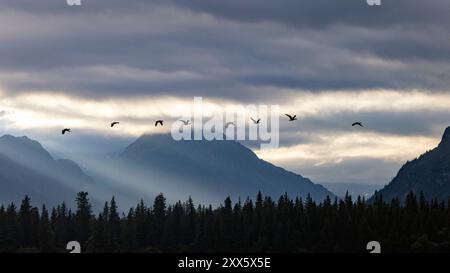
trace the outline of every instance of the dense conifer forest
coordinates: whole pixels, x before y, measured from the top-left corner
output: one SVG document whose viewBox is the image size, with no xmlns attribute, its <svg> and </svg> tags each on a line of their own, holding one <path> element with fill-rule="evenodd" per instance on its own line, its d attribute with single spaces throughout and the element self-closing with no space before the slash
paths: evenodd
<svg viewBox="0 0 450 273">
<path fill-rule="evenodd" d="M 24 198 L 20 205 L 11 204 L 0 207 L 0 252 L 68 252 L 65 248 L 68 241 L 79 241 L 83 252 L 126 252 L 169 253 L 242 252 L 294 252 L 367 252 L 366 243 L 373 240 L 381 242 L 383 252 L 441 252 L 450 251 L 450 202 L 427 201 L 422 194 L 418 196 L 410 193 L 403 204 L 397 199 L 386 201 L 379 195 L 370 203 L 359 197 L 354 200 L 348 195 L 342 200 L 327 198 L 318 204 L 310 198 L 303 200 L 298 198 L 292 199 L 285 194 L 275 201 L 258 193 L 255 200 L 248 198 L 233 204 L 230 198 L 226 198 L 221 206 L 214 208 L 210 206 L 196 205 L 190 197 L 187 201 L 168 205 L 163 194 L 158 195 L 150 206 L 141 201 L 126 213 L 119 213 L 118 206 L 114 198 L 105 203 L 103 212 L 93 215 L 87 192 L 79 192 L 76 198 L 77 208 L 73 211 L 63 203 L 54 208 L 40 207 L 33 207 L 28 196 Z"/>
</svg>

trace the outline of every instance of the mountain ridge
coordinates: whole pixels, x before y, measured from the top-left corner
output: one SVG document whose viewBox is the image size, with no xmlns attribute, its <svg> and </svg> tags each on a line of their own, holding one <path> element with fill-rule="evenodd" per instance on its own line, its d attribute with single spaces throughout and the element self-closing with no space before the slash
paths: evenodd
<svg viewBox="0 0 450 273">
<path fill-rule="evenodd" d="M 22 195 L 35 193 L 37 202 L 41 203 L 47 201 L 51 204 L 57 204 L 56 201 L 61 202 L 72 203 L 77 192 L 91 188 L 94 184 L 92 179 L 84 173 L 82 169 L 73 161 L 66 159 L 59 159 L 55 160 L 52 156 L 40 143 L 25 136 L 17 137 L 8 134 L 0 137 L 0 152 L 2 168 L 2 173 L 0 175 L 2 188 L 0 190 L 2 193 L 0 201 L 14 201 L 5 194 L 8 193 L 16 199 L 19 197 L 16 193 L 20 193 Z M 27 194 L 27 187 L 31 191 Z M 65 200 L 60 200 L 62 196 Z"/>
<path fill-rule="evenodd" d="M 258 158 L 253 151 L 236 141 L 203 140 L 197 141 L 174 141 L 169 134 L 160 134 L 156 135 L 143 135 L 128 146 L 119 156 L 122 160 L 137 162 L 136 165 L 156 166 L 159 171 L 181 173 L 185 180 L 196 180 L 196 185 L 200 184 L 212 191 L 220 192 L 222 199 L 224 194 L 229 194 L 235 196 L 239 194 L 243 198 L 255 195 L 258 190 L 267 191 L 265 194 L 279 197 L 286 192 L 291 195 L 305 197 L 309 192 L 314 199 L 321 200 L 328 195 L 332 197 L 336 196 L 321 185 L 315 184 L 310 180 L 298 174 L 289 171 Z M 202 170 L 200 176 L 196 170 Z M 211 181 L 205 181 L 208 177 Z M 235 190 L 234 187 L 240 191 Z"/>
<path fill-rule="evenodd" d="M 440 200 L 447 200 L 450 195 L 450 127 L 447 127 L 438 146 L 433 149 L 426 152 L 415 159 L 407 162 L 402 166 L 392 181 L 382 189 L 374 194 L 373 198 L 381 195 L 386 201 L 397 197 L 403 201 L 408 193 L 412 192 L 417 196 L 423 193 L 425 198 L 429 199 L 436 198 Z"/>
<path fill-rule="evenodd" d="M 219 204 L 225 197 L 230 196 L 235 199 L 255 196 L 259 190 L 266 195 L 276 198 L 286 193 L 293 197 L 306 197 L 309 193 L 314 200 L 321 201 L 327 196 L 334 197 L 336 196 L 321 185 L 315 184 L 309 179 L 260 159 L 252 150 L 235 141 L 175 141 L 167 133 L 157 135 L 142 135 L 130 144 L 120 153 L 109 160 L 92 161 L 84 167 L 89 175 L 75 162 L 67 159 L 55 159 L 39 142 L 26 137 L 15 137 L 11 135 L 0 136 L 0 151 L 4 161 L 11 165 L 11 170 L 25 172 L 25 180 L 21 180 L 21 187 L 18 192 L 25 193 L 27 184 L 32 192 L 36 192 L 36 185 L 40 184 L 64 191 L 61 196 L 72 196 L 72 201 L 78 191 L 87 190 L 93 199 L 111 198 L 113 194 L 126 206 L 134 205 L 140 199 L 152 198 L 161 192 L 174 201 L 183 200 L 191 196 L 200 203 Z M 3 187 L 7 184 L 14 185 L 14 179 L 19 180 L 20 173 L 5 173 Z M 52 196 L 48 198 L 53 202 L 57 199 Z M 45 194 L 45 190 L 38 194 Z M 58 192 L 50 191 L 54 195 Z"/>
</svg>

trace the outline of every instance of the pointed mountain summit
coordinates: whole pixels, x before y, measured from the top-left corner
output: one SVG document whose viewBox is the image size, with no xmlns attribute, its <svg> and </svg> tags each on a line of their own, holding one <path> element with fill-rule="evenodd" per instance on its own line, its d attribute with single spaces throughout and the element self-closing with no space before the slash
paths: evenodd
<svg viewBox="0 0 450 273">
<path fill-rule="evenodd" d="M 47 152 L 39 142 L 32 140 L 25 136 L 20 137 L 16 137 L 11 135 L 5 135 L 0 138 L 0 152 L 7 155 L 11 158 L 23 163 L 28 162 L 33 163 L 37 161 L 43 161 L 48 162 L 53 160 L 52 156 Z"/>
<path fill-rule="evenodd" d="M 389 201 L 393 198 L 398 197 L 403 201 L 410 190 L 418 196 L 423 192 L 426 199 L 438 198 L 440 200 L 447 200 L 450 196 L 450 126 L 445 131 L 439 145 L 432 150 L 425 153 L 413 161 L 409 161 L 401 167 L 396 177 L 386 186 L 375 195 L 382 195 L 383 199 Z"/>
<path fill-rule="evenodd" d="M 450 127 L 447 127 L 445 130 L 440 143 L 439 146 L 446 146 L 450 145 Z"/>
</svg>

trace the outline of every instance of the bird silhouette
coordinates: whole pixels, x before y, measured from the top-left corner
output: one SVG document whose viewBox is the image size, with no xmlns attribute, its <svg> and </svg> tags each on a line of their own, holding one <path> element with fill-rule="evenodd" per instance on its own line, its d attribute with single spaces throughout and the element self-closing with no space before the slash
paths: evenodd
<svg viewBox="0 0 450 273">
<path fill-rule="evenodd" d="M 115 121 L 116 122 L 112 122 L 110 126 L 111 126 L 111 128 L 115 126 L 116 125 L 121 124 L 119 122 Z"/>
<path fill-rule="evenodd" d="M 231 125 L 236 126 L 233 122 L 228 122 L 227 124 L 226 122 L 225 128 L 227 128 Z"/>
<path fill-rule="evenodd" d="M 297 119 L 296 115 L 292 115 L 294 116 L 288 114 L 284 114 L 289 118 L 289 121 L 293 121 L 297 120 Z"/>
<path fill-rule="evenodd" d="M 181 120 L 179 121 L 183 123 L 183 125 L 190 125 L 191 124 L 189 120 Z"/>
<path fill-rule="evenodd" d="M 64 134 L 69 132 L 70 134 L 71 130 L 72 129 L 66 128 L 62 130 L 62 131 L 63 136 Z"/>
<path fill-rule="evenodd" d="M 362 123 L 363 122 L 354 122 L 352 125 L 352 127 L 357 126 L 364 127 Z"/>
<path fill-rule="evenodd" d="M 256 120 L 252 118 L 250 118 L 254 123 L 255 124 L 259 124 L 261 120 L 259 117 L 257 120 Z"/>
<path fill-rule="evenodd" d="M 163 126 L 163 122 L 165 121 L 162 120 L 157 120 L 155 123 L 155 127 L 159 126 L 158 125 L 159 123 L 162 127 Z"/>
</svg>

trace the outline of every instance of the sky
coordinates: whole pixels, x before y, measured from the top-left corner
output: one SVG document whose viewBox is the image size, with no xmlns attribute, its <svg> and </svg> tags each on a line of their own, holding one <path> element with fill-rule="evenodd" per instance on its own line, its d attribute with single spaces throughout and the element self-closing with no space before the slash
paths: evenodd
<svg viewBox="0 0 450 273">
<path fill-rule="evenodd" d="M 224 1 L 202 0 L 126 0 L 82 0 L 81 7 L 67 6 L 64 0 L 1 0 L 0 5 L 0 134 L 27 135 L 37 139 L 58 156 L 73 153 L 105 153 L 118 151 L 141 134 L 169 132 L 169 127 L 153 127 L 154 119 L 176 120 L 189 110 L 195 96 L 202 96 L 206 105 L 213 109 L 228 104 L 240 105 L 255 104 L 279 105 L 282 112 L 297 114 L 299 120 L 293 123 L 280 120 L 280 148 L 261 151 L 252 146 L 259 157 L 320 182 L 387 184 L 403 163 L 436 146 L 444 130 L 450 123 L 450 27 L 450 5 L 447 0 L 383 0 L 381 6 L 368 6 L 364 0 L 230 0 Z M 75 133 L 68 137 L 61 137 L 59 131 L 70 126 Z M 111 120 L 121 120 L 120 130 L 109 130 Z M 365 128 L 351 128 L 353 121 L 363 121 Z"/>
</svg>

